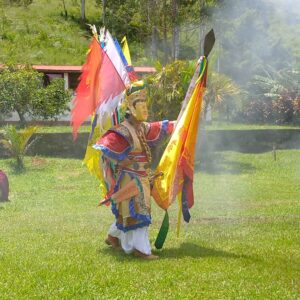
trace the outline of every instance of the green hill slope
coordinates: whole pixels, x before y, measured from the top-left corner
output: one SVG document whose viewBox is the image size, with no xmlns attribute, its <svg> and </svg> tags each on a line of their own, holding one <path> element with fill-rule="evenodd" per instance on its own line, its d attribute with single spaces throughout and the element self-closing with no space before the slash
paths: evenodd
<svg viewBox="0 0 300 300">
<path fill-rule="evenodd" d="M 84 25 L 80 26 L 80 10 L 79 1 L 73 0 L 64 0 L 68 14 L 67 19 L 64 15 L 63 1 L 55 0 L 34 0 L 32 4 L 27 7 L 21 6 L 12 6 L 2 2 L 0 14 L 0 63 L 58 64 L 83 64 L 91 35 Z M 95 1 L 87 1 L 86 14 L 87 18 L 87 22 L 93 23 L 100 20 L 101 16 L 101 7 L 95 5 Z"/>
</svg>

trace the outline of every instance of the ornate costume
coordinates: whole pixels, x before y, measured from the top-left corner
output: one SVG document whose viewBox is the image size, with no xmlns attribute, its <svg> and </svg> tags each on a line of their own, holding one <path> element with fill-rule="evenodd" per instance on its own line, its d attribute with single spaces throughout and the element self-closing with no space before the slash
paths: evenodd
<svg viewBox="0 0 300 300">
<path fill-rule="evenodd" d="M 140 121 L 131 113 L 127 119 L 122 123 L 111 128 L 98 140 L 94 146 L 95 149 L 102 151 L 103 157 L 104 176 L 108 187 L 108 193 L 107 198 L 112 199 L 111 208 L 116 220 L 111 227 L 108 234 L 119 239 L 123 250 L 128 253 L 137 250 L 146 255 L 151 255 L 151 250 L 148 235 L 148 227 L 151 223 L 151 205 L 150 201 L 151 191 L 151 186 L 150 182 L 153 175 L 151 169 L 151 154 L 150 147 L 155 147 L 167 134 L 172 132 L 173 126 L 172 122 L 166 121 L 149 123 Z M 130 102 L 145 102 L 144 91 L 140 91 L 133 93 L 136 98 L 131 98 Z"/>
</svg>

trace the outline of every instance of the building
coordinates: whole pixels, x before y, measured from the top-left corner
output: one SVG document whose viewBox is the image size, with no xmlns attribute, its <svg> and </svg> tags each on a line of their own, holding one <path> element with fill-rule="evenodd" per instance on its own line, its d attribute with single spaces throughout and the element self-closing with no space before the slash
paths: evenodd
<svg viewBox="0 0 300 300">
<path fill-rule="evenodd" d="M 63 78 L 65 83 L 65 89 L 70 89 L 74 91 L 78 85 L 80 74 L 81 74 L 82 66 L 77 66 L 55 65 L 32 65 L 32 68 L 44 74 L 46 84 L 50 83 L 51 79 L 56 78 Z M 134 67 L 135 72 L 141 77 L 148 74 L 155 73 L 156 69 L 153 67 L 143 66 L 138 67 Z M 12 115 L 5 119 L 5 121 L 10 122 L 15 122 L 19 120 L 17 113 L 13 113 Z M 61 116 L 56 120 L 65 122 L 70 120 L 70 113 L 65 113 L 67 114 Z M 4 67 L 4 65 L 0 65 L 0 69 Z"/>
<path fill-rule="evenodd" d="M 65 82 L 65 88 L 75 90 L 77 86 L 79 77 L 81 73 L 82 67 L 83 66 L 61 66 L 57 65 L 53 66 L 51 65 L 33 65 L 32 67 L 39 72 L 40 72 L 44 73 L 47 78 L 51 81 L 51 79 L 56 78 L 64 78 Z M 148 74 L 155 73 L 156 71 L 157 70 L 153 67 L 142 66 L 138 67 L 134 67 L 134 71 L 141 77 Z"/>
</svg>

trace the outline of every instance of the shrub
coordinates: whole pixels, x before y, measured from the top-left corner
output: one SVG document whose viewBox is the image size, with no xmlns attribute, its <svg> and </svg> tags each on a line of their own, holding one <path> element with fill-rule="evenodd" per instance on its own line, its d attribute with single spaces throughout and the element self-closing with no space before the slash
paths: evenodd
<svg viewBox="0 0 300 300">
<path fill-rule="evenodd" d="M 21 68 L 13 67 L 9 67 L 0 73 L 0 113 L 7 114 L 16 111 L 19 116 L 21 125 L 25 127 L 26 121 L 26 114 L 36 118 L 41 117 L 45 119 L 54 118 L 68 109 L 68 104 L 70 100 L 70 93 L 64 90 L 64 83 L 63 79 L 56 79 L 45 88 L 43 84 L 43 75 L 34 70 L 29 67 Z"/>
<path fill-rule="evenodd" d="M 277 71 L 268 67 L 263 71 L 262 75 L 255 75 L 250 85 L 250 93 L 248 98 L 248 102 L 245 103 L 244 109 L 244 113 L 248 121 L 257 122 L 274 122 L 279 124 L 286 123 L 297 123 L 300 119 L 300 72 L 284 69 Z"/>
<path fill-rule="evenodd" d="M 19 130 L 14 126 L 11 125 L 4 127 L 4 139 L 0 141 L 8 151 L 13 159 L 15 159 L 16 165 L 18 169 L 24 169 L 24 161 L 23 163 L 24 156 L 28 150 L 37 139 L 31 139 L 33 135 L 37 130 L 37 127 L 29 127 Z"/>
</svg>

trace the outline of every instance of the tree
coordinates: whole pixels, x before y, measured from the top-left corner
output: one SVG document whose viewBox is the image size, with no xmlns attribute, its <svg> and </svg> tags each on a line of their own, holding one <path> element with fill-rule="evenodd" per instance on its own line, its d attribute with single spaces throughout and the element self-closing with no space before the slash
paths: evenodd
<svg viewBox="0 0 300 300">
<path fill-rule="evenodd" d="M 154 75 L 152 75 L 147 78 L 147 82 L 149 83 L 149 98 L 150 118 L 157 119 L 165 118 L 171 120 L 177 119 L 183 101 L 195 68 L 195 65 L 186 61 L 178 61 L 168 64 L 164 67 L 157 63 L 156 69 L 159 71 Z"/>
<path fill-rule="evenodd" d="M 293 64 L 295 65 L 297 54 L 299 59 L 299 26 L 292 25 L 292 22 L 296 22 L 297 18 L 292 19 L 293 11 L 296 9 L 286 1 L 246 0 L 234 1 L 236 0 L 225 0 L 222 4 L 216 11 L 214 23 L 214 28 L 217 38 L 217 45 L 220 49 L 220 71 L 234 79 L 239 84 L 245 86 L 252 80 L 254 75 L 257 74 L 261 65 L 266 64 L 270 65 L 277 70 L 283 69 L 286 65 Z M 281 10 L 280 6 L 283 6 Z"/>
<path fill-rule="evenodd" d="M 7 114 L 16 111 L 19 117 L 21 125 L 24 126 L 26 122 L 26 115 L 29 115 L 33 117 L 41 117 L 45 119 L 49 119 L 54 118 L 68 109 L 68 104 L 70 100 L 70 96 L 69 92 L 64 90 L 64 83 L 63 79 L 55 79 L 50 85 L 46 87 L 43 86 L 43 75 L 34 70 L 27 67 L 23 68 L 9 67 L 2 71 L 0 75 L 0 113 Z"/>
<path fill-rule="evenodd" d="M 69 92 L 64 90 L 64 83 L 63 79 L 54 79 L 49 86 L 44 87 L 43 82 L 43 74 L 29 68 L 19 68 L 11 67 L 4 70 L 0 75 L 0 113 L 6 114 L 15 111 L 17 112 L 22 126 L 24 126 L 26 122 L 26 115 L 29 115 L 33 117 L 41 117 L 45 119 L 49 119 L 54 118 L 68 109 L 68 104 L 70 100 L 70 96 Z"/>
<path fill-rule="evenodd" d="M 30 111 L 31 104 L 36 97 L 36 90 L 41 89 L 42 87 L 42 74 L 40 74 L 35 71 L 27 69 L 16 69 L 13 67 L 6 69 L 0 74 L 0 110 L 3 114 L 15 111 L 17 112 L 20 119 L 21 124 L 24 125 L 26 121 L 25 118 L 25 114 Z"/>
<path fill-rule="evenodd" d="M 190 49 L 191 41 L 196 39 L 193 31 L 192 38 L 187 24 L 191 24 L 201 32 L 201 40 L 206 32 L 204 25 L 209 17 L 211 13 L 210 9 L 215 7 L 221 0 L 149 0 L 145 1 L 131 0 L 116 0 L 114 1 L 106 1 L 105 12 L 105 26 L 119 39 L 125 34 L 132 45 L 134 43 L 141 47 L 144 43 L 149 44 L 149 47 L 145 47 L 145 56 L 151 57 L 152 61 L 161 60 L 164 65 L 181 57 L 180 52 L 182 48 L 188 48 L 189 52 L 195 52 L 199 55 L 201 47 L 198 34 L 196 43 L 192 41 L 193 51 Z M 182 35 L 188 37 L 186 42 L 181 39 L 181 27 L 185 27 Z M 96 0 L 97 3 L 102 5 L 102 13 L 104 18 L 103 0 Z M 191 59 L 197 58 L 192 55 Z M 199 27 L 203 28 L 200 31 Z"/>
<path fill-rule="evenodd" d="M 225 75 L 216 72 L 212 72 L 209 76 L 207 89 L 205 105 L 204 112 L 205 117 L 209 103 L 213 110 L 218 110 L 221 114 L 225 113 L 227 121 L 229 121 L 230 110 L 233 110 L 234 106 L 234 103 L 229 103 L 231 102 L 227 99 L 229 95 L 231 97 L 240 93 L 240 89 L 236 83 L 229 77 Z"/>
<path fill-rule="evenodd" d="M 56 117 L 64 112 L 69 109 L 68 107 L 71 97 L 70 92 L 64 89 L 64 79 L 53 79 L 50 84 L 46 87 L 38 90 L 37 93 L 37 97 L 32 104 L 32 115 L 41 117 L 44 119 L 51 119 Z"/>
</svg>

